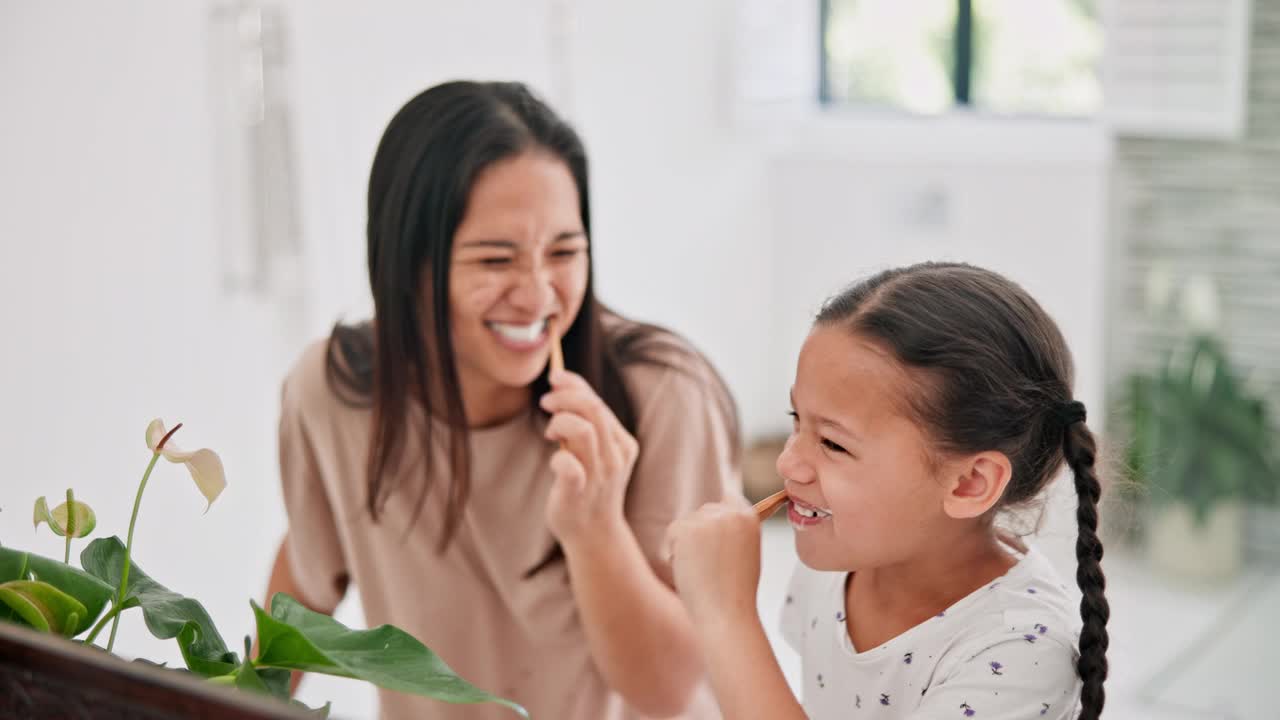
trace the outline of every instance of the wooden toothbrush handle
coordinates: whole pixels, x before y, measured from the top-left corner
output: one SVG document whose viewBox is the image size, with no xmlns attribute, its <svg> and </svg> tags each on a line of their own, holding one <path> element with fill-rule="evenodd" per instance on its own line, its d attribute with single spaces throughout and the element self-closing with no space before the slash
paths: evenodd
<svg viewBox="0 0 1280 720">
<path fill-rule="evenodd" d="M 787 492 L 783 490 L 775 493 L 755 504 L 754 509 L 759 520 L 763 521 L 773 515 L 788 499 Z"/>
</svg>

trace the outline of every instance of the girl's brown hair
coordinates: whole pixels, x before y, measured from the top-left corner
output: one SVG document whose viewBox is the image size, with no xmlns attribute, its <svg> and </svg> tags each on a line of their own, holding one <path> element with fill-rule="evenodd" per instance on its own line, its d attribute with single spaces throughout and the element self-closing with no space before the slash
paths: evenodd
<svg viewBox="0 0 1280 720">
<path fill-rule="evenodd" d="M 1037 498 L 1065 462 L 1073 474 L 1078 498 L 1077 581 L 1082 593 L 1078 671 L 1082 681 L 1080 720 L 1097 720 L 1105 702 L 1109 611 L 1101 563 L 1103 548 L 1097 533 L 1100 484 L 1095 467 L 1097 444 L 1085 421 L 1084 406 L 1072 398 L 1073 364 L 1063 336 L 1054 322 L 1020 286 L 993 272 L 964 264 L 925 263 L 880 273 L 841 292 L 824 306 L 816 319 L 819 325 L 840 326 L 889 350 L 905 366 L 929 379 L 909 399 L 911 409 L 943 452 L 971 453 L 994 449 L 1004 453 L 1012 463 L 1012 477 L 998 507 L 1024 506 Z"/>
</svg>

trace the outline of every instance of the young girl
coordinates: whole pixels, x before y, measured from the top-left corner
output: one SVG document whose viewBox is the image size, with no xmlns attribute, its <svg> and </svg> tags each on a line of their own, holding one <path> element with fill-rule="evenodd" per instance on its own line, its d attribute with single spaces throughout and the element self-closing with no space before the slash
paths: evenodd
<svg viewBox="0 0 1280 720">
<path fill-rule="evenodd" d="M 1095 469 L 1095 441 L 1085 423 L 1085 407 L 1072 398 L 1072 363 L 1058 327 L 1024 290 L 996 273 L 965 265 L 928 263 L 882 273 L 841 293 L 824 306 L 800 354 L 792 394 L 794 430 L 776 464 L 790 498 L 788 512 L 800 561 L 784 604 L 783 634 L 803 657 L 804 705 L 793 696 L 770 649 L 754 606 L 759 575 L 759 525 L 752 510 L 736 505 L 710 505 L 673 526 L 670 534 L 677 588 L 695 622 L 716 695 L 727 720 L 810 718 L 914 718 L 1039 719 L 1098 718 L 1104 704 L 1108 614 L 1096 526 L 1100 488 Z M 995 529 L 999 512 L 1033 504 L 1064 463 L 1070 468 L 1078 496 L 1077 580 L 1083 595 L 1077 617 L 1069 594 L 1042 555 Z"/>
<path fill-rule="evenodd" d="M 536 719 L 625 720 L 642 716 L 713 718 L 694 632 L 660 552 L 667 527 L 676 517 L 738 493 L 736 414 L 722 382 L 696 351 L 671 333 L 608 313 L 593 294 L 587 156 L 575 131 L 521 84 L 450 82 L 428 89 L 408 102 L 389 123 L 374 158 L 368 190 L 368 268 L 375 313 L 371 321 L 338 328 L 306 350 L 284 383 L 280 429 L 282 483 L 289 524 L 267 592 L 286 591 L 317 611 L 332 612 L 352 584 L 358 586 L 368 625 L 396 624 L 423 641 L 471 683 L 524 705 Z M 382 690 L 381 718 L 509 719 L 510 711 L 495 705 L 452 705 Z M 550 347 L 561 342 L 567 372 L 547 373 Z"/>
</svg>

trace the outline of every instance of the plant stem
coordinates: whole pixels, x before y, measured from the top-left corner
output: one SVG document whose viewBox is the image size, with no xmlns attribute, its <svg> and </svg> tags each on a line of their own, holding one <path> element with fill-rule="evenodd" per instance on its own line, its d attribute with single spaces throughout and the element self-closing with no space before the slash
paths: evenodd
<svg viewBox="0 0 1280 720">
<path fill-rule="evenodd" d="M 84 640 L 84 644 L 91 645 L 104 628 L 107 622 L 113 618 L 118 616 L 121 611 L 121 606 L 113 605 L 103 617 L 99 621 Z"/>
<path fill-rule="evenodd" d="M 76 515 L 72 488 L 68 488 L 66 492 L 68 513 L 67 525 L 65 529 L 65 540 L 64 563 L 69 565 L 70 550 L 72 538 L 75 532 Z"/>
<path fill-rule="evenodd" d="M 115 613 L 106 650 L 110 653 L 114 645 L 119 623 L 119 610 L 123 605 L 127 588 L 127 584 L 131 561 L 131 552 L 135 527 L 142 496 L 151 473 L 161 455 L 160 448 L 158 447 L 145 471 L 139 486 L 133 507 L 127 538 L 126 549 L 116 602 L 113 609 Z"/>
</svg>

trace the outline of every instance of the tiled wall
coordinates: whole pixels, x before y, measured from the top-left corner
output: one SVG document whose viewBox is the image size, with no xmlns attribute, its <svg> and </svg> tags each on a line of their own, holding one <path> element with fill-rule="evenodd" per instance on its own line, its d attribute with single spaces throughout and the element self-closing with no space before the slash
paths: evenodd
<svg viewBox="0 0 1280 720">
<path fill-rule="evenodd" d="M 1113 263 L 1108 374 L 1114 386 L 1129 369 L 1153 364 L 1173 337 L 1173 331 L 1144 315 L 1145 284 L 1151 267 L 1161 265 L 1182 279 L 1193 273 L 1209 273 L 1219 289 L 1223 318 L 1221 333 L 1236 364 L 1253 376 L 1268 395 L 1275 418 L 1280 425 L 1280 0 L 1253 0 L 1246 129 L 1242 137 L 1231 141 L 1181 140 L 1123 137 L 1116 140 L 1112 193 Z M 1249 551 L 1255 557 L 1280 563 L 1280 513 L 1255 512 L 1250 518 Z"/>
</svg>

